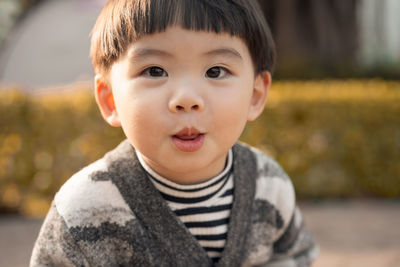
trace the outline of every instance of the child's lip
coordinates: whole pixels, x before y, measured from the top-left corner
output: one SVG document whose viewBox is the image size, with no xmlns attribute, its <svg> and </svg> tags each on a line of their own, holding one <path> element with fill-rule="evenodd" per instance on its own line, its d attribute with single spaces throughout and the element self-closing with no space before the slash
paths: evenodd
<svg viewBox="0 0 400 267">
<path fill-rule="evenodd" d="M 200 132 L 200 131 L 195 128 L 189 128 L 187 127 L 178 132 L 174 135 L 172 137 L 172 141 L 175 146 L 175 147 L 184 152 L 194 152 L 198 150 L 203 146 L 204 142 L 204 136 L 205 134 Z"/>
<path fill-rule="evenodd" d="M 202 132 L 193 127 L 186 127 L 184 128 L 172 136 L 179 138 L 179 139 L 188 140 L 194 139 L 199 135 L 204 133 L 200 133 Z"/>
</svg>

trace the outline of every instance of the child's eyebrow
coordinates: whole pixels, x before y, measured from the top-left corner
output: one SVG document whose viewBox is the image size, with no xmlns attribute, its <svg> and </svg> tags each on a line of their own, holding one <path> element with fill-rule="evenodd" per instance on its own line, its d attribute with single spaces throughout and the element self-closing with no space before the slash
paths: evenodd
<svg viewBox="0 0 400 267">
<path fill-rule="evenodd" d="M 212 50 L 205 53 L 206 56 L 223 56 L 237 58 L 242 60 L 243 59 L 240 53 L 234 49 L 232 48 L 217 48 L 219 49 Z"/>
<path fill-rule="evenodd" d="M 142 60 L 150 56 L 172 57 L 173 57 L 173 55 L 165 51 L 156 49 L 146 48 L 139 48 L 130 52 L 128 56 L 131 62 L 134 62 Z M 206 56 L 221 56 L 230 57 L 242 60 L 243 59 L 240 53 L 234 49 L 232 48 L 226 48 L 222 47 L 224 48 L 220 48 L 208 51 L 203 54 Z"/>
<path fill-rule="evenodd" d="M 173 55 L 165 51 L 160 50 L 156 49 L 144 48 L 138 48 L 131 52 L 130 52 L 128 56 L 131 62 L 132 61 L 133 62 L 142 60 L 146 58 L 146 57 L 153 56 L 172 57 L 173 57 Z"/>
</svg>

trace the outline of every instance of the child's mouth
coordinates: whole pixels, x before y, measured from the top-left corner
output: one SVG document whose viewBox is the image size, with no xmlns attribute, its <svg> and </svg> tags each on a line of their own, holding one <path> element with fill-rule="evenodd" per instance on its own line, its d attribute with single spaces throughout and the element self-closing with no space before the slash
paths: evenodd
<svg viewBox="0 0 400 267">
<path fill-rule="evenodd" d="M 184 152 L 193 152 L 199 150 L 202 146 L 204 142 L 204 134 L 198 131 L 197 129 L 193 128 L 185 128 L 173 136 L 172 137 L 172 141 L 176 147 L 180 150 Z"/>
</svg>

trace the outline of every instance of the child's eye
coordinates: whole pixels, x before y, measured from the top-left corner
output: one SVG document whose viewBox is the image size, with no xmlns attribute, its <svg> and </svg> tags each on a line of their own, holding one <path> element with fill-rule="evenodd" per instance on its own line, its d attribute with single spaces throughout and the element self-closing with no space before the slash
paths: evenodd
<svg viewBox="0 0 400 267">
<path fill-rule="evenodd" d="M 223 78 L 229 74 L 231 73 L 226 69 L 227 68 L 216 66 L 218 67 L 213 67 L 207 70 L 206 75 L 206 77 L 214 79 Z"/>
<path fill-rule="evenodd" d="M 166 77 L 168 76 L 165 70 L 159 67 L 154 66 L 146 69 L 142 72 L 142 75 L 144 75 L 152 77 Z"/>
</svg>

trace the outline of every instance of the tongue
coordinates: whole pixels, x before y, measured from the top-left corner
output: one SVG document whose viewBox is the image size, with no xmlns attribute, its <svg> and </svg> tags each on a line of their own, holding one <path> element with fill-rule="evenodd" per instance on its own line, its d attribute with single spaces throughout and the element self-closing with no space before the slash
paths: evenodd
<svg viewBox="0 0 400 267">
<path fill-rule="evenodd" d="M 189 136 L 178 136 L 176 137 L 182 140 L 193 140 L 197 138 L 199 136 L 197 135 L 193 135 Z"/>
</svg>

